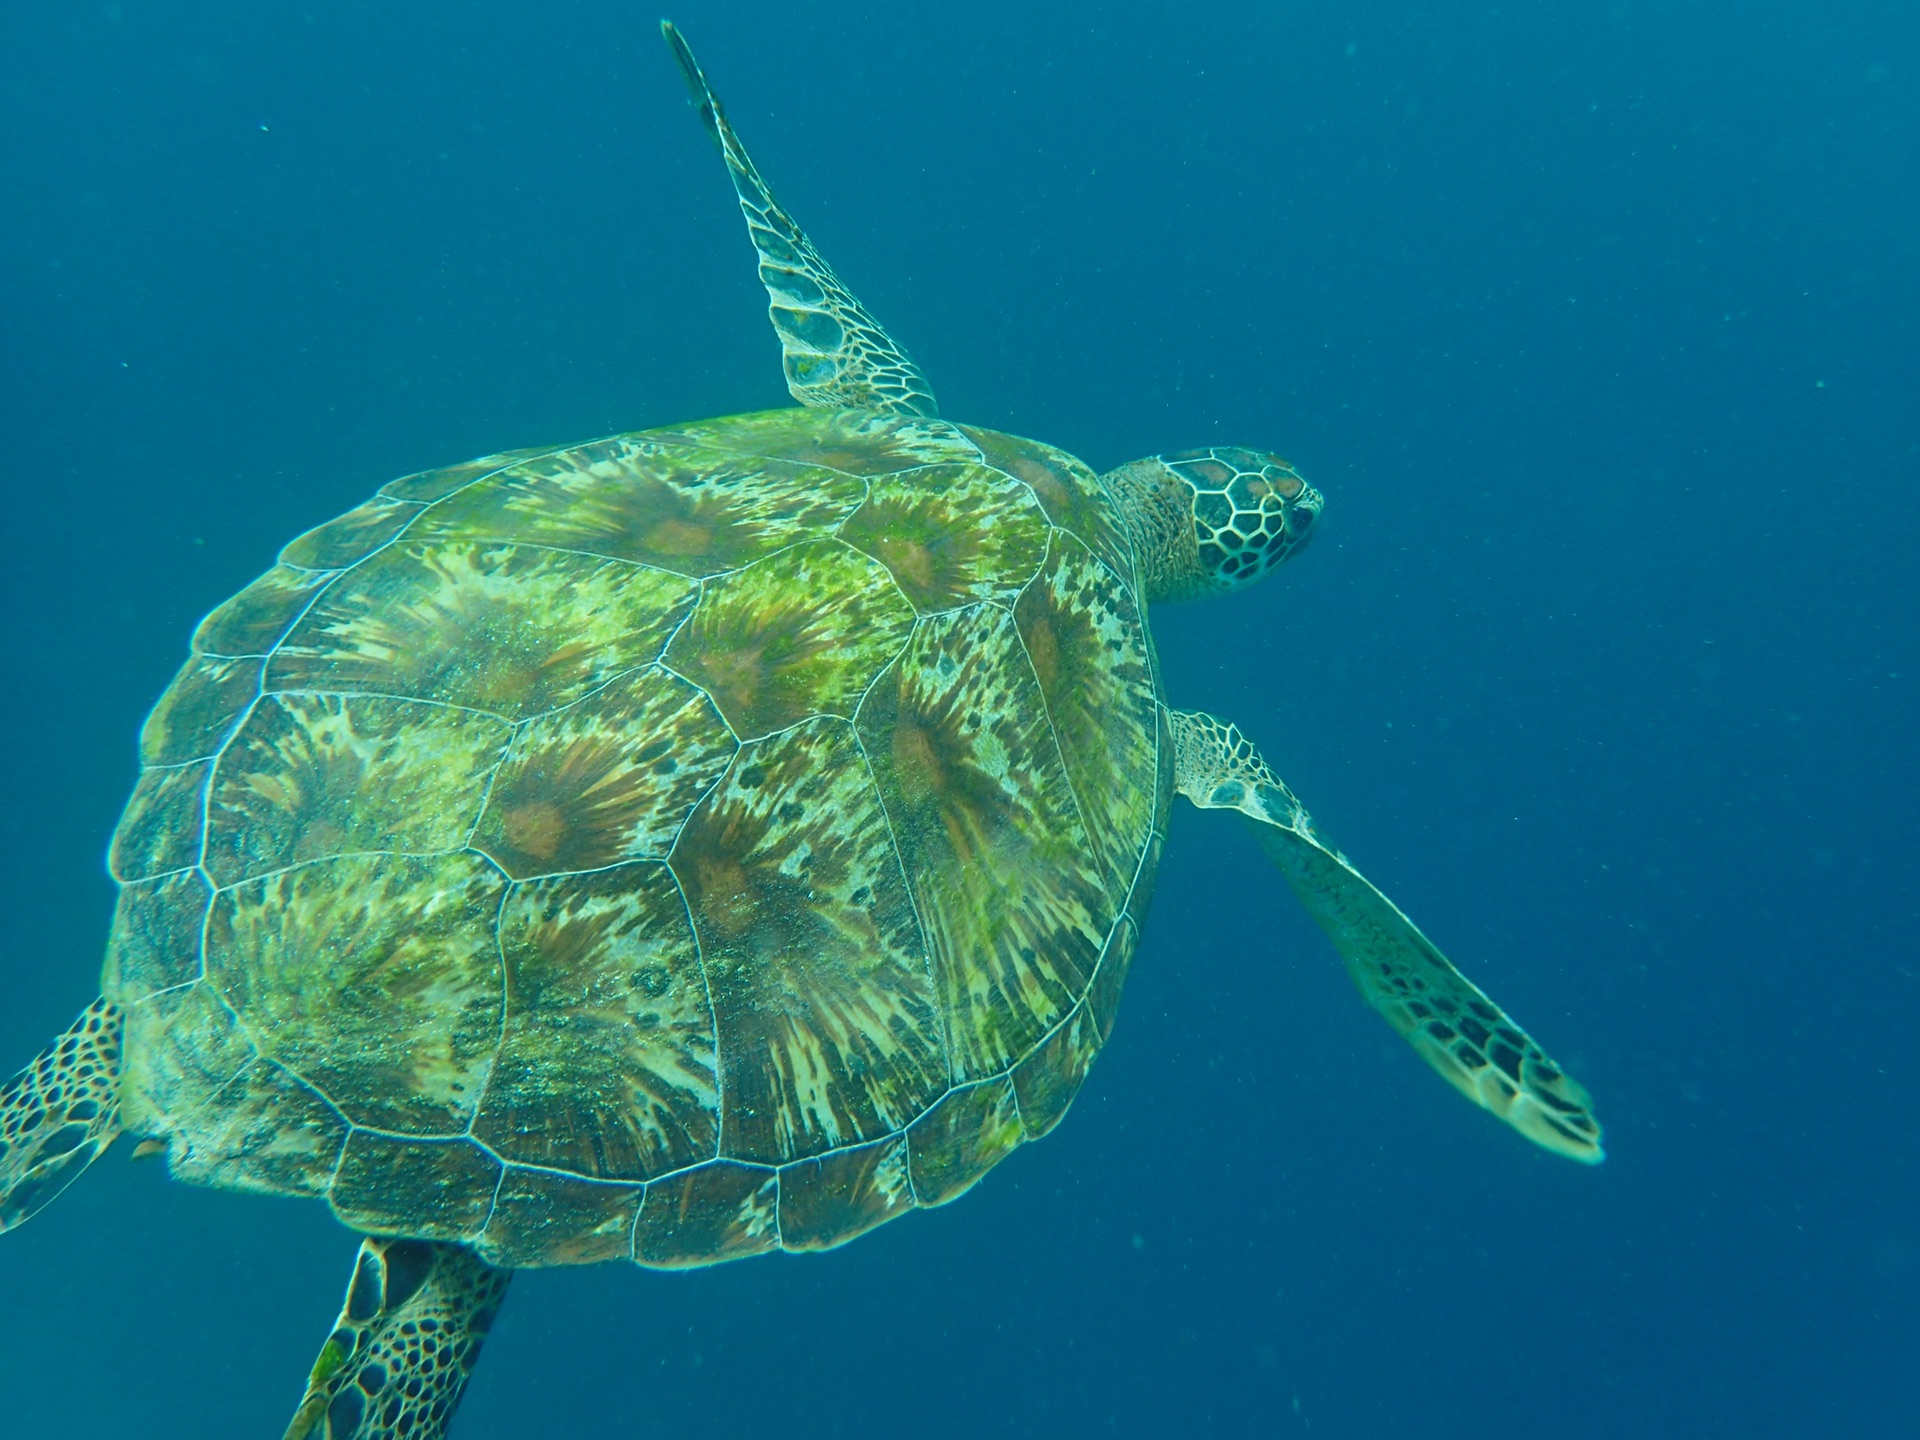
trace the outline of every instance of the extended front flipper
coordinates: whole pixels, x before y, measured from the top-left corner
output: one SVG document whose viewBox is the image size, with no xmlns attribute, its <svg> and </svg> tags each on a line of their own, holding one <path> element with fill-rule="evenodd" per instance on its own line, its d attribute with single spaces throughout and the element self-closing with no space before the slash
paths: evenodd
<svg viewBox="0 0 1920 1440">
<path fill-rule="evenodd" d="M 95 1001 L 26 1068 L 0 1088 L 0 1233 L 30 1218 L 75 1180 L 120 1134 L 118 1095 L 124 1022 L 121 1009 L 103 998 Z"/>
<path fill-rule="evenodd" d="M 512 1276 L 511 1272 L 489 1266 L 465 1246 L 439 1242 L 368 1237 L 363 1241 L 341 1314 L 312 1371 L 308 1389 L 284 1440 L 442 1440 Z"/>
<path fill-rule="evenodd" d="M 1176 747 L 1176 787 L 1200 808 L 1236 808 L 1253 820 L 1260 842 L 1337 948 L 1364 997 L 1438 1071 L 1463 1093 L 1545 1148 L 1586 1164 L 1602 1160 L 1601 1130 L 1584 1089 L 1551 1060 L 1524 1030 L 1464 977 L 1393 903 L 1315 835 L 1309 815 L 1236 727 L 1199 712 L 1168 711 Z"/>
<path fill-rule="evenodd" d="M 682 72 L 702 120 L 721 148 L 759 257 L 759 274 L 770 296 L 770 316 L 783 345 L 783 363 L 790 393 L 804 406 L 820 408 L 868 408 L 932 417 L 939 412 L 930 386 L 914 362 L 846 288 L 772 194 L 731 127 L 684 38 L 670 22 L 662 21 L 662 33 Z"/>
</svg>

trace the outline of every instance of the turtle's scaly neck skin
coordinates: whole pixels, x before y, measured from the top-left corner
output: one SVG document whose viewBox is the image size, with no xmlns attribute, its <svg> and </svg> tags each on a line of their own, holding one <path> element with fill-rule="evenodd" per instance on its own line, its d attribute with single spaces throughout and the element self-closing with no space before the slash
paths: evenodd
<svg viewBox="0 0 1920 1440">
<path fill-rule="evenodd" d="M 1306 545 L 1324 500 L 1288 463 L 1269 453 L 1225 446 L 1159 455 L 1129 462 L 1101 477 L 1125 524 L 1141 568 L 1140 582 L 1148 601 L 1192 599 L 1236 589 L 1258 579 Z"/>
</svg>

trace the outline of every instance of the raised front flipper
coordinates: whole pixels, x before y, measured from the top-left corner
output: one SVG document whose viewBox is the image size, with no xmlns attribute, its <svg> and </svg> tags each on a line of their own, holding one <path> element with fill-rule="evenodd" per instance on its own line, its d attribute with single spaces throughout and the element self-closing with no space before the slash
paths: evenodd
<svg viewBox="0 0 1920 1440">
<path fill-rule="evenodd" d="M 120 1008 L 101 998 L 93 1003 L 26 1068 L 0 1088 L 0 1233 L 23 1223 L 65 1189 L 120 1133 L 118 1097 L 124 1018 Z"/>
<path fill-rule="evenodd" d="M 783 345 L 783 364 L 790 392 L 803 406 L 822 408 L 870 408 L 931 417 L 939 412 L 930 386 L 914 362 L 846 288 L 772 194 L 731 127 L 684 38 L 670 22 L 662 21 L 662 32 L 682 72 L 701 118 L 723 151 L 759 260 L 759 274 L 770 296 L 770 316 Z"/>
<path fill-rule="evenodd" d="M 439 1440 L 444 1437 L 512 1275 L 487 1265 L 465 1246 L 437 1242 L 370 1238 L 363 1240 L 342 1312 L 313 1369 L 307 1391 L 284 1440 Z"/>
<path fill-rule="evenodd" d="M 1176 788 L 1200 808 L 1236 808 L 1253 820 L 1262 845 L 1337 948 L 1364 997 L 1442 1075 L 1467 1096 L 1543 1147 L 1586 1164 L 1602 1160 L 1601 1131 L 1585 1089 L 1564 1072 L 1525 1031 L 1457 970 L 1400 910 L 1315 833 L 1305 809 L 1234 726 L 1200 712 L 1169 711 L 1176 748 Z"/>
</svg>

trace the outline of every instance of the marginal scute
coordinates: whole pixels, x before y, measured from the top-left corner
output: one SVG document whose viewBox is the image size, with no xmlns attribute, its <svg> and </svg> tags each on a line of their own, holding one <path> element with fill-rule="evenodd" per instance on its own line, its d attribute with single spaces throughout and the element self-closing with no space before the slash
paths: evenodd
<svg viewBox="0 0 1920 1440">
<path fill-rule="evenodd" d="M 955 1080 L 999 1075 L 1065 1017 L 1084 992 L 1116 907 L 1088 841 L 1040 692 L 1010 614 L 984 606 L 922 621 L 903 660 L 878 682 L 859 713 L 858 729 L 878 779 L 926 934 L 941 1003 L 949 1022 Z"/>
<path fill-rule="evenodd" d="M 665 864 L 643 862 L 585 874 L 555 877 L 513 887 L 503 908 L 499 931 L 507 985 L 505 1030 L 472 1133 L 506 1158 L 602 1179 L 648 1179 L 714 1156 L 720 1127 L 713 1016 L 684 902 Z"/>
<path fill-rule="evenodd" d="M 940 1206 L 960 1197 L 1026 1138 L 1010 1076 L 954 1089 L 907 1129 L 910 1176 L 917 1202 L 923 1206 Z"/>
<path fill-rule="evenodd" d="M 897 1131 L 947 1087 L 947 1060 L 923 945 L 880 801 L 850 728 L 844 721 L 824 718 L 745 747 L 721 785 L 694 812 L 671 859 L 692 911 L 716 1015 L 723 1069 L 725 1155 L 774 1164 Z"/>
<path fill-rule="evenodd" d="M 791 1251 L 825 1250 L 841 1245 L 914 1206 L 906 1136 L 896 1135 L 865 1146 L 832 1152 L 819 1158 L 796 1162 L 782 1168 L 780 1191 L 780 1228 L 782 1248 Z"/>
<path fill-rule="evenodd" d="M 1043 1137 L 1061 1121 L 1089 1072 L 1103 1041 L 1091 1007 L 1083 1003 L 1026 1059 L 1013 1068 L 1012 1075 L 1023 1123 L 1030 1138 Z"/>
<path fill-rule="evenodd" d="M 305 861 L 351 852 L 392 851 L 423 853 L 457 849 L 464 845 L 485 797 L 487 783 L 513 732 L 502 719 L 461 709 L 377 695 L 268 694 L 222 752 L 208 804 L 207 868 L 218 884 L 226 885 Z"/>
<path fill-rule="evenodd" d="M 839 529 L 839 537 L 886 566 L 919 613 L 931 613 L 982 600 L 1010 602 L 1035 574 L 1046 551 L 1050 526 L 1027 487 L 976 463 L 927 466 L 871 480 L 866 501 Z"/>
<path fill-rule="evenodd" d="M 458 465 L 418 472 L 390 482 L 381 488 L 380 495 L 396 500 L 429 503 L 443 499 L 486 475 L 547 452 L 546 448 L 536 447 L 516 450 L 478 458 Z"/>
<path fill-rule="evenodd" d="M 166 1134 L 190 1126 L 205 1109 L 220 1104 L 222 1091 L 255 1060 L 257 1052 L 212 989 L 204 982 L 158 993 L 126 1010 L 125 1066 L 120 1088 L 123 1125 L 133 1134 Z"/>
<path fill-rule="evenodd" d="M 738 746 L 709 698 L 682 678 L 653 667 L 619 679 L 571 706 L 531 721 L 521 729 L 496 777 L 472 842 L 515 878 L 596 869 L 634 859 L 664 857 L 694 805 L 725 769 Z"/>
<path fill-rule="evenodd" d="M 816 714 L 850 716 L 873 677 L 900 651 L 914 622 L 914 613 L 882 565 L 840 541 L 828 539 L 793 546 L 746 568 L 709 582 L 693 615 L 673 638 L 665 659 L 673 669 L 707 690 L 734 731 L 745 739 L 762 736 Z"/>
<path fill-rule="evenodd" d="M 946 462 L 979 463 L 980 453 L 959 427 L 940 420 L 878 411 L 784 408 L 651 433 L 659 439 L 676 439 L 737 454 L 797 461 L 860 476 L 880 475 L 916 466 Z"/>
<path fill-rule="evenodd" d="M 201 975 L 201 945 L 204 923 L 213 898 L 213 889 L 202 872 L 190 868 L 149 881 L 124 883 L 117 899 L 115 918 L 103 968 L 102 989 L 107 999 L 124 1007 L 137 1006 L 156 993 L 194 982 Z"/>
<path fill-rule="evenodd" d="M 1154 821 L 1158 759 L 1159 706 L 1142 616 L 1132 593 L 1073 536 L 1058 533 L 1043 573 L 1021 596 L 1014 614 L 1038 680 L 1085 823 L 1108 879 L 1109 893 L 1122 898 L 1132 883 L 1142 846 Z"/>
<path fill-rule="evenodd" d="M 1130 585 L 1134 576 L 1131 548 L 1109 500 L 1094 473 L 1072 455 L 1045 444 L 980 428 L 960 426 L 960 430 L 978 446 L 988 463 L 1030 486 L 1052 522 L 1075 535 Z"/>
<path fill-rule="evenodd" d="M 499 1036 L 503 975 L 494 929 L 505 881 L 492 866 L 468 852 L 438 856 L 354 855 L 309 863 L 220 891 L 207 926 L 207 980 L 231 1004 L 262 1051 L 320 1089 L 358 1125 L 422 1135 L 445 1135 L 463 1131 L 478 1102 Z"/>
<path fill-rule="evenodd" d="M 695 596 L 694 583 L 658 570 L 554 550 L 461 542 L 426 544 L 409 541 L 389 548 L 348 573 L 311 608 L 273 656 L 266 675 L 269 690 L 359 691 L 457 704 L 517 720 L 574 702 L 620 672 L 651 663 Z"/>
<path fill-rule="evenodd" d="M 1132 916 L 1123 917 L 1110 935 L 1085 1002 L 1098 1028 L 1101 1044 L 1110 1039 L 1122 990 L 1138 940 L 1138 931 Z M 1157 860 L 1158 840 L 1156 835 L 1149 862 Z"/>
<path fill-rule="evenodd" d="M 540 544 L 644 564 L 695 578 L 737 568 L 791 543 L 830 530 L 860 503 L 864 491 L 859 481 L 815 466 L 747 458 L 727 451 L 661 441 L 643 434 L 620 436 L 534 459 L 475 485 L 434 507 L 414 530 L 414 536 Z"/>
<path fill-rule="evenodd" d="M 203 619 L 193 635 L 192 648 L 196 654 L 216 656 L 261 656 L 269 653 L 312 602 L 312 598 L 336 578 L 332 573 L 316 573 L 282 564 L 274 567 Z"/>
<path fill-rule="evenodd" d="M 380 496 L 298 537 L 283 548 L 280 557 L 281 564 L 319 571 L 343 569 L 357 563 L 392 539 L 423 511 L 420 502 L 393 499 Z"/>
<path fill-rule="evenodd" d="M 645 1193 L 643 1186 L 600 1183 L 509 1165 L 489 1218 L 476 1246 L 484 1260 L 499 1268 L 591 1264 L 631 1257 L 634 1223 Z"/>
<path fill-rule="evenodd" d="M 200 860 L 205 783 L 213 761 L 204 760 L 181 766 L 145 768 L 115 831 L 109 853 L 109 873 L 122 884 L 146 879 L 197 864 Z"/>
<path fill-rule="evenodd" d="M 637 1263 L 654 1268 L 681 1268 L 702 1266 L 770 1252 L 779 1246 L 778 1172 L 769 1168 L 717 1160 L 650 1184 L 634 1230 L 633 1258 Z"/>
<path fill-rule="evenodd" d="M 140 750 L 141 761 L 148 766 L 173 766 L 214 755 L 260 692 L 263 661 L 258 658 L 225 658 L 192 654 L 149 714 L 142 731 Z"/>
<path fill-rule="evenodd" d="M 485 1226 L 504 1167 L 471 1139 L 409 1140 L 357 1130 L 349 1135 L 328 1200 L 336 1216 L 351 1229 L 373 1234 L 402 1235 L 420 1239 L 470 1240 Z"/>
<path fill-rule="evenodd" d="M 323 1097 L 281 1067 L 265 1060 L 254 1060 L 208 1104 L 176 1124 L 169 1136 L 169 1168 L 176 1179 L 237 1190 L 280 1195 L 323 1196 L 331 1183 L 349 1128 Z"/>
</svg>

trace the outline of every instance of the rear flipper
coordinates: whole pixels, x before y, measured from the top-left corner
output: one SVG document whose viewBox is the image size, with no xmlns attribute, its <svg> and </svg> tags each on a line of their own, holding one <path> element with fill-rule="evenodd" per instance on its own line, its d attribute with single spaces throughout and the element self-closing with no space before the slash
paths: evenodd
<svg viewBox="0 0 1920 1440">
<path fill-rule="evenodd" d="M 429 1241 L 367 1238 L 362 1243 L 342 1312 L 313 1369 L 307 1392 L 284 1438 L 288 1440 L 437 1440 L 445 1435 L 511 1278 L 511 1272 L 491 1267 L 465 1246 Z"/>
<path fill-rule="evenodd" d="M 0 1088 L 0 1233 L 23 1223 L 65 1189 L 120 1133 L 118 1098 L 124 1018 L 121 1008 L 101 998 L 90 1006 L 26 1068 Z"/>
<path fill-rule="evenodd" d="M 1584 1088 L 1564 1073 L 1520 1027 L 1459 972 L 1398 908 L 1314 833 L 1310 816 L 1235 727 L 1199 712 L 1169 711 L 1176 745 L 1176 787 L 1200 808 L 1236 808 L 1251 818 L 1262 845 L 1333 942 L 1363 996 L 1448 1082 L 1544 1148 L 1586 1164 L 1602 1160 L 1601 1131 Z"/>
</svg>

